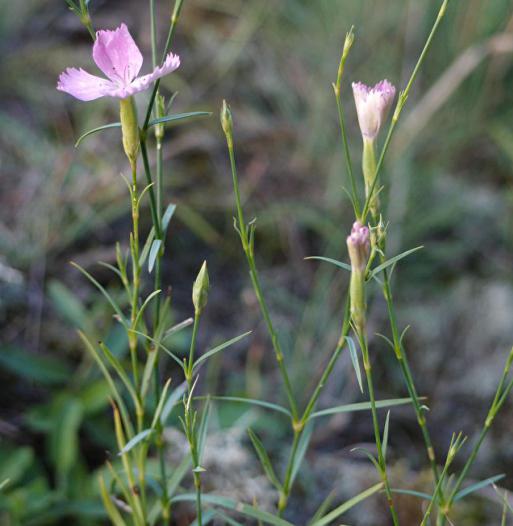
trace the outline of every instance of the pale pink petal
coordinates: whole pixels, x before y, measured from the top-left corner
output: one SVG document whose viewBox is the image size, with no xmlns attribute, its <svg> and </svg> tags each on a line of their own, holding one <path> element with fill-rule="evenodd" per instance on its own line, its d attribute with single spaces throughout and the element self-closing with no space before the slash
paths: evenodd
<svg viewBox="0 0 513 526">
<path fill-rule="evenodd" d="M 151 73 L 134 79 L 131 84 L 127 87 L 125 96 L 132 95 L 146 89 L 155 81 L 160 78 L 177 69 L 180 65 L 180 60 L 179 56 L 172 53 L 169 53 L 162 66 L 158 67 Z"/>
<path fill-rule="evenodd" d="M 94 100 L 103 96 L 110 95 L 115 87 L 112 82 L 90 74 L 82 69 L 68 68 L 59 77 L 57 88 L 59 90 L 68 93 L 78 99 L 84 101 Z"/>
<path fill-rule="evenodd" d="M 121 26 L 113 31 L 107 30 L 98 31 L 97 36 L 93 48 L 93 59 L 97 65 L 109 79 L 121 85 L 129 85 L 138 74 L 144 61 L 140 51 L 129 32 L 125 24 L 121 24 Z"/>
</svg>

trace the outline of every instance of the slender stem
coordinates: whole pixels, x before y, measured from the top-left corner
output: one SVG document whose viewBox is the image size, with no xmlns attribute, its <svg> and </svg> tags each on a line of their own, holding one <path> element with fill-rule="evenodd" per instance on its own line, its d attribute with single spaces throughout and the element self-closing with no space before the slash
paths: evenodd
<svg viewBox="0 0 513 526">
<path fill-rule="evenodd" d="M 269 333 L 280 373 L 282 377 L 293 419 L 293 423 L 296 423 L 298 419 L 298 411 L 287 369 L 284 363 L 284 355 L 265 300 L 263 295 L 258 272 L 254 258 L 252 241 L 248 238 L 248 228 L 245 222 L 241 201 L 234 153 L 233 140 L 228 134 L 227 139 L 233 182 L 238 218 L 238 228 L 244 253 L 245 253 L 250 272 L 250 276 L 257 299 Z"/>
<path fill-rule="evenodd" d="M 349 176 L 351 185 L 352 197 L 355 215 L 358 217 L 360 216 L 360 206 L 356 184 L 352 166 L 345 125 L 343 106 L 340 93 L 340 84 L 335 85 L 335 94 L 338 113 L 339 124 L 343 146 L 346 165 L 347 172 Z"/>
<path fill-rule="evenodd" d="M 304 411 L 301 421 L 304 425 L 308 421 L 311 414 L 314 409 L 323 388 L 330 376 L 341 352 L 345 345 L 346 338 L 350 329 L 350 299 L 348 295 L 346 302 L 344 319 L 340 336 L 335 349 L 314 390 Z"/>
<path fill-rule="evenodd" d="M 174 9 L 171 18 L 170 25 L 162 58 L 162 61 L 164 61 L 169 50 L 171 45 L 177 23 L 180 15 L 184 0 L 176 0 L 174 5 Z M 144 121 L 143 130 L 147 130 L 153 108 L 154 103 L 157 95 L 160 84 L 160 78 L 155 83 L 150 99 L 147 110 L 146 116 Z"/>
<path fill-rule="evenodd" d="M 294 435 L 288 462 L 287 465 L 282 491 L 280 493 L 280 497 L 278 507 L 278 513 L 281 518 L 286 508 L 290 494 L 292 483 L 292 475 L 299 443 L 301 437 L 305 427 L 302 428 L 294 429 Z"/>
<path fill-rule="evenodd" d="M 132 162 L 132 177 L 131 200 L 133 229 L 131 239 L 132 271 L 132 276 L 133 284 L 132 289 L 131 312 L 131 327 L 132 331 L 128 336 L 134 382 L 137 391 L 139 383 L 138 365 L 137 358 L 137 338 L 135 322 L 137 318 L 139 293 L 140 287 L 140 275 L 141 271 L 139 263 L 139 210 L 137 180 L 137 174 L 136 163 Z"/>
<path fill-rule="evenodd" d="M 439 478 L 439 472 L 437 467 L 435 454 L 425 416 L 425 412 L 419 399 L 412 375 L 400 336 L 397 323 L 391 290 L 389 275 L 387 269 L 384 269 L 383 293 L 387 306 L 395 354 L 400 366 L 406 386 L 412 402 L 423 437 L 429 461 L 434 478 L 434 484 L 437 485 Z M 437 495 L 443 501 L 443 494 L 440 487 Z M 385 262 L 385 257 L 381 255 L 381 263 Z"/>
<path fill-rule="evenodd" d="M 439 11 L 437 18 L 433 26 L 422 51 L 411 75 L 406 87 L 399 96 L 398 100 L 387 135 L 386 139 L 379 158 L 373 183 L 366 200 L 362 214 L 362 222 L 365 223 L 370 207 L 372 198 L 377 186 L 380 171 L 399 117 L 406 102 L 411 88 L 420 68 L 423 63 L 428 52 L 436 32 L 446 12 L 449 0 L 444 0 Z"/>
<path fill-rule="evenodd" d="M 504 388 L 513 360 L 513 348 L 509 354 L 493 400 L 477 441 L 472 449 L 468 459 L 463 468 L 446 503 L 444 510 L 444 515 L 447 516 L 450 511 L 456 495 L 464 481 L 468 472 L 472 466 L 476 458 L 482 444 L 492 425 L 495 418 L 513 387 L 513 380 L 510 380 L 508 384 Z M 445 522 L 442 519 L 442 524 Z"/>
<path fill-rule="evenodd" d="M 395 509 L 387 473 L 386 462 L 383 452 L 379 422 L 377 412 L 372 373 L 372 369 L 366 339 L 362 333 L 358 335 L 362 351 L 364 366 L 371 405 L 371 409 L 373 425 L 378 456 L 378 462 L 380 469 L 380 474 L 383 481 L 388 504 L 394 525 L 398 526 L 399 522 Z"/>
<path fill-rule="evenodd" d="M 191 340 L 189 352 L 189 358 L 187 363 L 186 372 L 186 378 L 189 388 L 189 390 L 192 389 L 192 377 L 194 362 L 194 357 L 196 345 L 198 329 L 199 327 L 200 314 L 196 311 L 194 318 L 193 330 Z"/>
</svg>

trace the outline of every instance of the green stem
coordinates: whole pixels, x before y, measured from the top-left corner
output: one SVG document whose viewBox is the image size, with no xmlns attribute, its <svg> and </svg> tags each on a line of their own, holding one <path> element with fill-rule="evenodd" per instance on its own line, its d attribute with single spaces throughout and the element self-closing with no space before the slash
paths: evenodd
<svg viewBox="0 0 513 526">
<path fill-rule="evenodd" d="M 510 380 L 508 384 L 504 387 L 513 362 L 513 349 L 511 349 L 504 368 L 493 400 L 477 441 L 472 449 L 468 459 L 464 466 L 460 475 L 457 480 L 444 508 L 443 513 L 445 517 L 449 514 L 456 494 L 460 489 L 465 479 L 468 472 L 472 466 L 476 458 L 481 446 L 489 431 L 497 414 L 500 410 L 513 387 L 513 380 Z M 442 519 L 441 524 L 445 524 L 445 519 Z"/>
<path fill-rule="evenodd" d="M 420 401 L 400 336 L 396 319 L 389 277 L 387 268 L 384 272 L 383 293 L 387 306 L 395 354 L 400 366 L 403 377 L 414 408 L 424 441 L 431 469 L 433 473 L 435 487 L 439 482 L 439 472 L 437 467 L 435 454 L 425 416 L 425 412 Z M 443 502 L 443 493 L 440 486 L 437 492 L 442 504 Z M 385 260 L 384 255 L 380 257 L 382 264 Z"/>
<path fill-rule="evenodd" d="M 340 85 L 338 82 L 335 86 L 335 94 L 338 113 L 339 124 L 343 146 L 346 165 L 346 168 L 350 179 L 352 196 L 352 200 L 356 217 L 360 217 L 360 206 L 354 173 L 353 172 L 345 125 L 343 105 L 341 100 L 340 91 Z"/>
<path fill-rule="evenodd" d="M 190 390 L 192 387 L 192 378 L 194 362 L 194 357 L 200 318 L 200 313 L 195 312 L 193 328 L 190 347 L 189 352 L 189 358 L 187 363 L 186 372 L 186 379 Z"/>
<path fill-rule="evenodd" d="M 137 318 L 140 283 L 139 246 L 139 207 L 138 200 L 137 177 L 136 163 L 132 161 L 132 178 L 131 201 L 133 229 L 131 240 L 132 270 L 132 282 L 133 280 L 131 307 L 131 327 L 132 331 L 128 336 L 134 382 L 137 391 L 139 383 L 137 355 L 137 338 L 135 322 Z"/>
<path fill-rule="evenodd" d="M 286 508 L 290 494 L 292 482 L 292 475 L 299 443 L 301 437 L 305 427 L 294 429 L 294 435 L 288 462 L 287 465 L 282 491 L 280 492 L 280 496 L 278 508 L 278 513 L 281 518 Z"/>
<path fill-rule="evenodd" d="M 323 388 L 330 376 L 339 357 L 339 356 L 345 345 L 346 338 L 349 333 L 350 327 L 350 313 L 349 309 L 350 305 L 350 300 L 348 295 L 346 302 L 344 319 L 340 336 L 336 347 L 314 390 L 304 411 L 301 421 L 305 426 L 311 414 L 314 409 Z"/>
<path fill-rule="evenodd" d="M 171 45 L 177 23 L 178 22 L 184 0 L 176 0 L 175 3 L 173 12 L 171 16 L 170 25 L 162 58 L 162 61 L 164 61 L 169 50 Z M 154 103 L 157 95 L 160 84 L 160 78 L 155 83 L 150 98 L 143 126 L 143 130 L 147 130 L 153 108 Z"/>
<path fill-rule="evenodd" d="M 373 183 L 370 189 L 363 209 L 361 221 L 365 223 L 371 204 L 374 193 L 379 179 L 379 175 L 393 134 L 400 115 L 405 104 L 414 81 L 430 47 L 435 34 L 446 12 L 449 0 L 444 0 L 439 11 L 437 18 L 433 26 L 422 51 L 411 75 L 406 87 L 399 96 L 398 100 L 387 135 L 384 145 L 382 149 L 376 169 Z"/>
<path fill-rule="evenodd" d="M 358 335 L 362 351 L 364 366 L 371 405 L 371 409 L 373 425 L 378 456 L 378 462 L 380 469 L 380 475 L 383 481 L 388 504 L 394 525 L 398 526 L 399 522 L 395 509 L 387 473 L 386 462 L 383 452 L 381 440 L 381 436 L 379 422 L 377 412 L 372 373 L 372 369 L 366 339 L 362 333 Z"/>
<path fill-rule="evenodd" d="M 227 135 L 227 141 L 229 153 L 238 219 L 238 228 L 244 253 L 246 257 L 250 272 L 251 281 L 270 337 L 280 373 L 282 377 L 286 393 L 293 419 L 293 423 L 297 422 L 298 418 L 298 411 L 287 369 L 284 363 L 284 357 L 279 340 L 266 303 L 263 295 L 258 272 L 254 258 L 252 241 L 248 237 L 248 228 L 245 222 L 241 203 L 239 186 L 234 153 L 233 140 L 231 136 Z"/>
</svg>

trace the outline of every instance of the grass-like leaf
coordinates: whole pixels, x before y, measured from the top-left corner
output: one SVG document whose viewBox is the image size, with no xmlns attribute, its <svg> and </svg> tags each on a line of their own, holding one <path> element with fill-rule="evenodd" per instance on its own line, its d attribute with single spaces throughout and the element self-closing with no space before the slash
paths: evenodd
<svg viewBox="0 0 513 526">
<path fill-rule="evenodd" d="M 166 116 L 149 121 L 148 128 L 149 128 L 158 124 L 165 124 L 174 123 L 183 120 L 199 117 L 205 117 L 213 115 L 211 112 L 200 111 L 198 112 L 192 112 L 182 113 L 171 115 Z"/>
<path fill-rule="evenodd" d="M 162 240 L 160 239 L 156 239 L 152 242 L 149 254 L 148 265 L 148 270 L 151 275 L 155 262 L 160 250 L 162 244 Z"/>
<path fill-rule="evenodd" d="M 462 499 L 468 495 L 477 491 L 504 478 L 506 474 L 499 474 L 494 476 L 493 476 L 483 480 L 475 483 L 461 490 L 455 495 L 454 500 L 455 502 Z"/>
<path fill-rule="evenodd" d="M 298 444 L 297 451 L 292 469 L 290 485 L 292 485 L 299 471 L 305 455 L 313 432 L 314 426 L 314 421 L 308 421 L 302 434 L 300 440 Z"/>
<path fill-rule="evenodd" d="M 333 510 L 329 513 L 320 519 L 311 524 L 311 526 L 323 526 L 331 523 L 337 519 L 341 515 L 353 507 L 379 491 L 383 488 L 383 482 L 377 484 L 357 495 Z"/>
<path fill-rule="evenodd" d="M 386 459 L 388 445 L 389 431 L 390 414 L 390 410 L 389 410 L 386 417 L 384 429 L 382 442 L 382 446 L 383 458 Z"/>
<path fill-rule="evenodd" d="M 356 376 L 361 393 L 363 393 L 363 387 L 362 378 L 358 354 L 356 347 L 352 338 L 346 335 L 346 340 L 349 348 L 352 364 L 355 371 Z"/>
<path fill-rule="evenodd" d="M 248 429 L 248 434 L 255 450 L 266 475 L 270 482 L 275 486 L 278 491 L 281 491 L 282 486 L 276 475 L 270 459 L 265 448 L 260 440 L 256 434 L 250 429 Z"/>
<path fill-rule="evenodd" d="M 262 510 L 254 506 L 236 501 L 228 498 L 210 494 L 202 494 L 202 502 L 223 507 L 237 512 L 245 516 L 253 518 L 263 522 L 264 523 L 276 526 L 293 526 L 293 524 L 283 519 Z M 196 495 L 192 493 L 177 496 L 171 499 L 172 502 L 191 502 L 196 500 Z"/>
<path fill-rule="evenodd" d="M 241 403 L 246 403 L 252 405 L 258 406 L 273 410 L 284 414 L 291 417 L 291 413 L 285 408 L 276 404 L 264 401 L 253 399 L 246 398 L 242 397 L 224 396 L 210 396 L 209 399 L 214 400 Z M 207 397 L 197 397 L 197 399 L 204 399 Z"/>
<path fill-rule="evenodd" d="M 351 266 L 348 264 L 331 258 L 319 256 L 310 256 L 305 258 L 307 260 L 312 259 L 319 260 L 330 263 L 344 270 L 351 272 Z"/>
<path fill-rule="evenodd" d="M 431 501 L 432 499 L 432 495 L 426 493 L 413 490 L 405 489 L 391 489 L 392 493 L 402 494 L 416 497 L 424 500 Z"/>
<path fill-rule="evenodd" d="M 249 331 L 236 337 L 223 343 L 208 351 L 204 354 L 198 358 L 194 364 L 193 370 L 195 370 L 202 362 L 206 360 L 213 355 L 236 343 L 245 337 L 249 335 L 253 331 Z"/>
<path fill-rule="evenodd" d="M 90 130 L 81 135 L 78 139 L 75 144 L 75 147 L 78 147 L 83 140 L 87 137 L 91 135 L 107 129 L 116 128 L 120 128 L 122 123 L 118 122 L 114 122 L 114 123 L 107 124 Z"/>
<path fill-rule="evenodd" d="M 71 265 L 78 269 L 79 271 L 87 277 L 104 296 L 109 302 L 118 316 L 120 322 L 128 329 L 128 324 L 119 306 L 112 297 L 106 290 L 91 274 L 78 264 L 74 262 L 71 262 Z"/>
<path fill-rule="evenodd" d="M 360 402 L 358 403 L 348 404 L 325 409 L 312 413 L 311 418 L 315 418 L 339 413 L 345 413 L 349 412 L 370 410 L 371 406 L 370 402 Z M 410 398 L 398 398 L 396 399 L 389 399 L 376 401 L 376 408 L 384 408 L 403 405 L 411 403 L 412 399 Z"/>
<path fill-rule="evenodd" d="M 406 251 L 389 259 L 383 263 L 374 268 L 369 275 L 369 279 L 373 278 L 380 272 L 392 265 L 396 264 L 400 260 L 417 251 L 423 248 L 423 246 L 419 246 L 412 249 Z"/>
<path fill-rule="evenodd" d="M 164 405 L 161 415 L 161 425 L 165 426 L 168 418 L 174 406 L 178 404 L 179 400 L 181 399 L 187 388 L 187 383 L 188 382 L 184 381 L 169 395 L 168 399 Z"/>
<path fill-rule="evenodd" d="M 149 428 L 140 432 L 127 442 L 125 446 L 118 453 L 118 457 L 128 452 L 134 448 L 138 444 L 144 440 L 154 432 L 154 429 Z"/>
<path fill-rule="evenodd" d="M 176 209 L 176 204 L 170 203 L 166 209 L 162 217 L 162 230 L 164 234 L 166 233 L 169 225 L 169 223 Z"/>
</svg>

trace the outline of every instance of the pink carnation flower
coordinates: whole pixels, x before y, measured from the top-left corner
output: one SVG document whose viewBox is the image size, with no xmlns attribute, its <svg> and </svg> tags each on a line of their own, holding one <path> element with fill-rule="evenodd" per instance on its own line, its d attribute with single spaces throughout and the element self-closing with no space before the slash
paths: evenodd
<svg viewBox="0 0 513 526">
<path fill-rule="evenodd" d="M 68 68 L 60 75 L 57 86 L 58 90 L 63 91 L 82 101 L 88 101 L 107 96 L 123 99 L 146 89 L 156 80 L 177 69 L 181 63 L 177 54 L 169 53 L 162 65 L 149 74 L 137 77 L 143 62 L 142 55 L 124 23 L 114 31 L 106 30 L 97 32 L 97 36 L 93 48 L 93 58 L 96 64 L 109 80 L 90 74 L 82 69 Z"/>
<path fill-rule="evenodd" d="M 372 140 L 376 137 L 387 114 L 395 95 L 396 89 L 388 80 L 384 80 L 371 87 L 359 82 L 352 84 L 353 91 L 361 132 L 364 138 Z"/>
</svg>

